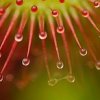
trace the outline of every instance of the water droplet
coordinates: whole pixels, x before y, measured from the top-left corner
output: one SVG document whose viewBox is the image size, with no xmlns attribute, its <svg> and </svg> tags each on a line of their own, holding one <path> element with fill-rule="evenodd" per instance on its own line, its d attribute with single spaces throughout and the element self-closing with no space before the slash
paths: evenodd
<svg viewBox="0 0 100 100">
<path fill-rule="evenodd" d="M 89 12 L 87 10 L 83 10 L 82 13 L 83 17 L 89 17 Z"/>
<path fill-rule="evenodd" d="M 55 77 L 54 79 L 50 79 L 48 82 L 48 85 L 53 86 L 55 86 L 58 82 L 58 81 Z"/>
<path fill-rule="evenodd" d="M 23 40 L 23 36 L 20 34 L 16 34 L 15 37 L 15 41 L 20 42 Z"/>
<path fill-rule="evenodd" d="M 68 74 L 66 77 L 67 81 L 71 83 L 74 83 L 75 82 L 75 78 L 72 74 Z"/>
<path fill-rule="evenodd" d="M 16 0 L 16 4 L 20 6 L 21 5 L 23 4 L 23 0 Z"/>
<path fill-rule="evenodd" d="M 53 17 L 57 17 L 59 15 L 57 10 L 53 10 L 52 13 Z"/>
<path fill-rule="evenodd" d="M 59 0 L 60 3 L 64 3 L 66 1 L 64 0 Z"/>
<path fill-rule="evenodd" d="M 0 15 L 3 15 L 5 13 L 5 9 L 4 8 L 0 8 Z"/>
<path fill-rule="evenodd" d="M 56 64 L 58 69 L 61 69 L 65 66 L 64 65 L 62 61 L 58 61 L 57 64 Z"/>
<path fill-rule="evenodd" d="M 4 75 L 0 74 L 0 82 L 4 81 L 3 80 L 3 76 Z"/>
<path fill-rule="evenodd" d="M 100 62 L 97 62 L 96 65 L 95 65 L 97 70 L 100 70 Z"/>
<path fill-rule="evenodd" d="M 94 7 L 96 8 L 100 7 L 99 2 L 100 1 L 94 1 Z"/>
<path fill-rule="evenodd" d="M 80 50 L 80 55 L 82 56 L 86 56 L 87 54 L 87 50 L 83 48 L 81 49 Z"/>
<path fill-rule="evenodd" d="M 24 58 L 22 61 L 22 65 L 24 66 L 28 66 L 30 64 L 30 60 L 28 58 Z"/>
<path fill-rule="evenodd" d="M 31 7 L 31 11 L 34 12 L 36 12 L 38 9 L 36 5 L 35 5 Z"/>
<path fill-rule="evenodd" d="M 39 38 L 42 40 L 47 38 L 47 33 L 46 32 L 42 32 L 39 34 Z"/>
<path fill-rule="evenodd" d="M 58 26 L 57 28 L 57 32 L 60 33 L 64 33 L 64 27 L 62 26 Z"/>
</svg>

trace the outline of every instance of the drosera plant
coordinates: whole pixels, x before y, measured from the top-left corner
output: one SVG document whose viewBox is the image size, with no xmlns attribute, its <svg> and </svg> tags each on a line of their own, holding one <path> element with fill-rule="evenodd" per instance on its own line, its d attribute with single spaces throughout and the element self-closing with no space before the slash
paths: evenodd
<svg viewBox="0 0 100 100">
<path fill-rule="evenodd" d="M 1 0 L 0 5 L 0 30 L 6 22 L 7 24 L 8 22 L 7 21 L 8 17 L 10 20 L 9 22 L 9 26 L 4 28 L 4 29 L 8 30 L 4 33 L 4 36 L 0 44 L 0 59 L 2 59 L 4 54 L 3 48 L 6 46 L 7 42 L 10 38 L 14 27 L 18 26 L 16 30 L 15 29 L 16 32 L 14 36 L 11 48 L 7 57 L 4 63 L 5 64 L 0 67 L 1 68 L 0 75 L 0 82 L 4 81 L 3 80 L 3 76 L 5 71 L 8 66 L 8 63 L 11 62 L 12 56 L 13 56 L 18 44 L 23 41 L 24 41 L 24 31 L 28 23 L 29 23 L 28 34 L 28 45 L 26 44 L 27 51 L 26 52 L 25 57 L 23 57 L 22 61 L 22 65 L 24 66 L 28 66 L 33 63 L 32 62 L 30 58 L 31 53 L 31 49 L 33 49 L 32 45 L 32 41 L 36 38 L 34 34 L 38 34 L 38 38 L 41 40 L 42 46 L 41 50 L 43 51 L 43 57 L 44 61 L 48 76 L 48 83 L 51 87 L 52 86 L 56 85 L 59 81 L 63 79 L 67 79 L 69 82 L 74 83 L 75 81 L 75 76 L 73 75 L 72 66 L 71 55 L 70 51 L 71 51 L 69 42 L 66 37 L 69 36 L 66 34 L 71 34 L 71 36 L 74 40 L 77 45 L 80 56 L 85 56 L 89 53 L 91 56 L 97 70 L 100 70 L 100 64 L 89 42 L 90 42 L 87 36 L 84 28 L 80 18 L 81 17 L 84 19 L 88 20 L 89 23 L 95 32 L 96 30 L 99 36 L 100 34 L 100 30 L 99 28 L 100 20 L 98 21 L 98 17 L 100 16 L 94 9 L 100 9 L 100 1 L 98 0 L 29 0 Z M 63 48 L 65 49 L 65 53 L 66 61 L 68 65 L 67 67 L 68 73 L 66 76 L 60 79 L 54 78 L 51 77 L 51 73 L 49 67 L 48 61 L 49 57 L 47 52 L 48 50 L 46 46 L 46 40 L 51 37 L 53 38 L 51 38 L 53 42 L 50 43 L 54 45 L 54 49 L 56 53 L 56 62 L 58 62 L 54 65 L 58 68 L 57 69 L 61 70 L 65 67 L 62 58 L 61 58 L 58 45 L 59 41 L 57 41 L 57 36 L 60 35 L 63 42 Z M 83 37 L 84 41 L 81 41 L 79 37 L 78 39 L 78 34 L 75 29 L 74 26 L 73 21 L 77 25 L 79 32 Z M 86 48 L 84 48 L 84 44 L 80 42 L 85 42 L 86 44 Z M 66 29 L 66 25 L 71 32 L 69 33 L 70 32 Z M 13 14 L 13 15 L 10 19 L 9 17 L 11 15 L 9 14 Z M 36 23 L 38 27 L 37 29 L 36 27 Z M 98 23 L 96 24 L 97 21 Z M 0 31 L 2 34 L 1 30 Z"/>
</svg>

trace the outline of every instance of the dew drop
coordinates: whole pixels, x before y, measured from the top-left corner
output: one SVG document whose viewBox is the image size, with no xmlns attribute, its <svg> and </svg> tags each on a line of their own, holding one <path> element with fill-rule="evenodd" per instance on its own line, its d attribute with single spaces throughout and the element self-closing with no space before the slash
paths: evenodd
<svg viewBox="0 0 100 100">
<path fill-rule="evenodd" d="M 0 82 L 4 81 L 3 80 L 3 76 L 4 75 L 0 74 Z"/>
<path fill-rule="evenodd" d="M 21 5 L 23 4 L 23 0 L 16 0 L 16 4 L 20 6 Z"/>
<path fill-rule="evenodd" d="M 100 1 L 94 1 L 94 7 L 96 8 L 100 7 L 99 2 Z"/>
<path fill-rule="evenodd" d="M 95 65 L 97 70 L 100 70 L 100 62 L 97 62 L 96 65 Z"/>
<path fill-rule="evenodd" d="M 62 26 L 58 26 L 57 28 L 57 32 L 60 33 L 64 33 L 64 27 Z"/>
<path fill-rule="evenodd" d="M 64 0 L 59 0 L 60 3 L 64 3 L 66 1 Z"/>
<path fill-rule="evenodd" d="M 75 78 L 72 74 L 68 74 L 66 77 L 67 81 L 71 83 L 74 83 L 75 82 Z"/>
<path fill-rule="evenodd" d="M 0 15 L 3 15 L 5 13 L 5 9 L 4 8 L 0 8 Z"/>
<path fill-rule="evenodd" d="M 83 48 L 81 49 L 80 50 L 80 55 L 82 56 L 86 56 L 87 54 L 87 50 Z"/>
<path fill-rule="evenodd" d="M 38 9 L 36 5 L 33 5 L 31 8 L 32 13 L 33 12 L 36 12 Z"/>
<path fill-rule="evenodd" d="M 53 17 L 57 17 L 59 15 L 57 10 L 53 10 L 52 13 Z"/>
<path fill-rule="evenodd" d="M 23 40 L 23 36 L 20 34 L 16 34 L 15 37 L 15 41 L 20 42 Z"/>
<path fill-rule="evenodd" d="M 22 65 L 24 66 L 28 66 L 30 63 L 30 59 L 26 58 L 25 57 L 22 61 Z"/>
<path fill-rule="evenodd" d="M 62 69 L 64 66 L 63 62 L 62 61 L 58 61 L 56 65 L 58 69 Z"/>
<path fill-rule="evenodd" d="M 89 17 L 89 12 L 87 10 L 83 10 L 82 13 L 83 17 Z"/>
<path fill-rule="evenodd" d="M 58 82 L 58 81 L 55 77 L 54 79 L 51 79 L 48 81 L 48 85 L 51 86 L 55 86 Z"/>
<path fill-rule="evenodd" d="M 42 40 L 47 38 L 47 33 L 46 32 L 42 32 L 39 34 L 39 38 Z"/>
</svg>

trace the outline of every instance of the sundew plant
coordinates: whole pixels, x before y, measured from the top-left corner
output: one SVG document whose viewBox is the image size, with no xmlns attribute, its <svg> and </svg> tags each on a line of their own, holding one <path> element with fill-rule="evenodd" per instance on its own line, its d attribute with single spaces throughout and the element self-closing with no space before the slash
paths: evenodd
<svg viewBox="0 0 100 100">
<path fill-rule="evenodd" d="M 81 76 L 85 69 L 92 70 L 96 70 L 99 74 L 100 66 L 100 11 L 100 0 L 0 0 L 0 83 L 8 82 L 13 82 L 19 88 L 27 86 L 31 81 L 36 79 L 40 73 L 45 73 L 47 82 L 49 86 L 55 86 L 59 84 L 65 79 L 67 84 L 68 81 L 70 84 L 79 83 L 84 80 Z"/>
</svg>

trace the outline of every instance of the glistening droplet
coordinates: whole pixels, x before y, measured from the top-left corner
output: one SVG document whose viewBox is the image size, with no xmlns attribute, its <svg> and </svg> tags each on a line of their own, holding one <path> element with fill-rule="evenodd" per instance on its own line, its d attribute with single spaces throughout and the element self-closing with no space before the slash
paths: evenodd
<svg viewBox="0 0 100 100">
<path fill-rule="evenodd" d="M 72 74 L 68 74 L 66 77 L 67 81 L 71 83 L 74 83 L 75 82 L 75 78 Z"/>
<path fill-rule="evenodd" d="M 50 79 L 48 82 L 48 85 L 53 86 L 55 86 L 58 82 L 58 81 L 55 77 L 54 79 Z"/>
<path fill-rule="evenodd" d="M 83 17 L 89 17 L 89 12 L 86 10 L 82 10 L 82 13 Z"/>
<path fill-rule="evenodd" d="M 23 40 L 23 36 L 20 34 L 16 34 L 15 37 L 15 41 L 20 42 Z"/>
<path fill-rule="evenodd" d="M 47 38 L 47 33 L 46 32 L 42 32 L 39 34 L 39 38 L 42 40 Z"/>
<path fill-rule="evenodd" d="M 64 33 L 64 27 L 62 26 L 58 26 L 57 28 L 57 32 L 60 33 Z"/>
<path fill-rule="evenodd" d="M 58 61 L 56 65 L 58 69 L 62 69 L 64 66 L 63 62 L 62 61 Z"/>
<path fill-rule="evenodd" d="M 24 66 L 28 66 L 30 64 L 30 60 L 28 58 L 24 58 L 22 61 L 22 65 Z"/>
<path fill-rule="evenodd" d="M 57 10 L 53 10 L 52 13 L 53 17 L 57 17 L 59 14 Z"/>
<path fill-rule="evenodd" d="M 5 13 L 5 9 L 4 8 L 0 8 L 0 15 L 3 15 Z"/>
<path fill-rule="evenodd" d="M 100 62 L 97 62 L 96 65 L 95 65 L 97 70 L 100 70 Z"/>
<path fill-rule="evenodd" d="M 83 48 L 81 49 L 80 50 L 80 55 L 82 56 L 86 56 L 87 54 L 87 50 Z"/>
<path fill-rule="evenodd" d="M 21 5 L 23 4 L 23 0 L 16 0 L 16 4 L 20 6 Z"/>
<path fill-rule="evenodd" d="M 100 7 L 100 2 L 98 1 L 94 1 L 94 7 L 96 8 Z"/>
<path fill-rule="evenodd" d="M 38 9 L 36 5 L 35 5 L 31 7 L 31 11 L 33 12 L 37 12 Z"/>
</svg>

